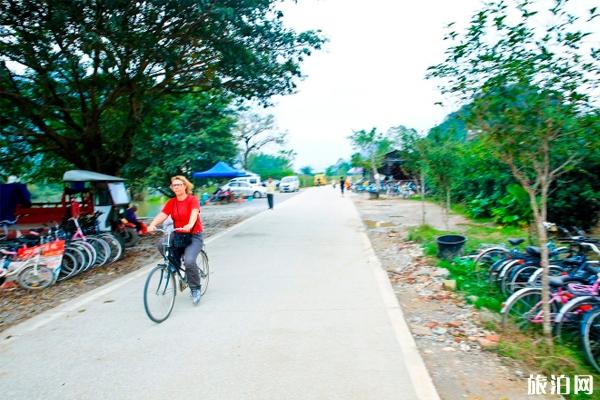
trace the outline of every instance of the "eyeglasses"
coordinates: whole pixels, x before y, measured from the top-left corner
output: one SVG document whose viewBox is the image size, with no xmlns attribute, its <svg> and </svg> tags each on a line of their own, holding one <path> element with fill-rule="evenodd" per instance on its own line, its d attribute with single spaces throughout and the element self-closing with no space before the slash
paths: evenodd
<svg viewBox="0 0 600 400">
<path fill-rule="evenodd" d="M 171 184 L 171 187 L 174 187 L 185 186 L 181 183 L 175 183 Z"/>
</svg>

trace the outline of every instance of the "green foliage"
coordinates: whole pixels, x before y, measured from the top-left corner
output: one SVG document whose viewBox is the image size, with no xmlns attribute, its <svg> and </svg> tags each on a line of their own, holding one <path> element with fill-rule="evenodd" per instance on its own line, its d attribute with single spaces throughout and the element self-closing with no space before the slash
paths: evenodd
<svg viewBox="0 0 600 400">
<path fill-rule="evenodd" d="M 264 179 L 271 177 L 275 179 L 280 179 L 285 176 L 294 175 L 292 167 L 292 163 L 294 156 L 293 151 L 282 151 L 277 155 L 272 155 L 261 153 L 250 155 L 248 162 L 249 168 L 252 171 L 260 175 Z"/>
<path fill-rule="evenodd" d="M 596 226 L 600 217 L 600 173 L 600 154 L 585 160 L 579 168 L 575 168 L 559 178 L 555 183 L 550 194 L 549 199 L 548 220 L 556 223 L 562 226 L 577 226 L 587 230 Z"/>
<path fill-rule="evenodd" d="M 239 98 L 255 99 L 266 104 L 271 96 L 294 92 L 302 61 L 324 42 L 319 33 L 313 31 L 297 32 L 283 26 L 283 14 L 277 8 L 277 0 L 243 0 L 214 2 L 169 0 L 79 2 L 35 0 L 24 2 L 4 3 L 0 16 L 0 146 L 9 150 L 0 152 L 0 169 L 10 172 L 20 170 L 13 167 L 16 161 L 28 165 L 39 165 L 38 153 L 78 167 L 116 175 L 130 159 L 143 125 L 163 97 L 196 90 L 220 90 Z"/>
<path fill-rule="evenodd" d="M 352 168 L 352 163 L 340 158 L 335 164 L 330 166 L 326 168 L 325 173 L 326 177 L 331 177 L 346 176 L 348 171 Z M 357 156 L 360 157 L 360 156 L 357 152 Z"/>
<path fill-rule="evenodd" d="M 419 176 L 422 171 L 423 165 L 423 145 L 423 140 L 419 135 L 415 129 L 406 127 L 402 125 L 398 125 L 389 129 L 387 135 L 392 142 L 392 147 L 398 152 L 399 157 L 402 161 L 401 168 L 403 172 L 406 176 L 413 177 Z"/>
<path fill-rule="evenodd" d="M 312 167 L 308 166 L 303 166 L 305 167 L 300 168 L 300 173 L 304 175 L 310 176 L 314 174 Z"/>
<path fill-rule="evenodd" d="M 561 175 L 573 172 L 586 159 L 596 159 L 599 155 L 599 110 L 591 95 L 600 76 L 597 50 L 585 44 L 597 41 L 598 32 L 592 28 L 593 20 L 599 15 L 596 7 L 583 17 L 566 2 L 556 2 L 548 10 L 539 2 L 512 1 L 492 1 L 473 16 L 469 28 L 463 33 L 455 32 L 453 24 L 449 24 L 447 58 L 443 63 L 430 67 L 428 78 L 441 78 L 441 90 L 466 104 L 459 113 L 469 132 L 467 139 L 475 137 L 487 151 L 476 171 L 482 175 L 482 182 L 463 189 L 454 184 L 452 189 L 464 192 L 458 196 L 471 204 L 474 215 L 493 215 L 500 221 L 507 223 L 527 221 L 530 217 L 519 205 L 518 196 L 503 189 L 516 182 L 528 191 L 533 217 L 545 219 L 547 211 L 556 220 L 584 220 L 581 210 L 590 210 L 589 221 L 596 220 L 597 190 L 583 178 L 584 196 L 578 196 L 566 187 Z M 492 184 L 488 177 L 494 176 L 485 170 L 497 170 L 498 183 Z M 477 181 L 459 175 L 458 183 Z M 580 209 L 578 217 L 571 218 L 566 215 Z M 498 162 L 506 164 L 505 170 L 496 167 Z M 501 189 L 494 193 L 489 188 L 499 185 Z M 547 24 L 539 25 L 539 18 L 547 19 Z M 469 168 L 460 168 L 465 175 L 469 175 Z M 489 164 L 491 157 L 498 161 Z M 507 168 L 513 178 L 508 178 Z"/>
<path fill-rule="evenodd" d="M 529 196 L 522 186 L 515 183 L 512 183 L 507 186 L 503 196 L 498 199 L 497 205 L 490 209 L 495 221 L 502 224 L 515 224 L 521 222 L 529 222 L 531 219 L 531 210 Z"/>
<path fill-rule="evenodd" d="M 128 181 L 135 192 L 140 192 L 147 187 L 156 189 L 168 194 L 169 176 L 182 174 L 191 178 L 192 173 L 210 168 L 218 161 L 231 161 L 236 156 L 236 147 L 232 131 L 235 121 L 233 113 L 228 109 L 229 99 L 221 94 L 197 91 L 183 96 L 169 96 L 156 104 L 157 110 L 154 114 L 144 125 L 134 144 L 134 155 L 123 168 L 124 174 L 129 177 L 137 177 Z"/>
<path fill-rule="evenodd" d="M 383 159 L 386 153 L 390 151 L 393 141 L 386 135 L 377 131 L 375 127 L 368 131 L 364 130 L 355 131 L 349 137 L 353 147 L 361 152 L 357 154 L 353 154 L 351 163 L 354 165 L 361 166 L 367 168 L 373 175 L 376 174 L 376 170 L 381 167 Z"/>
</svg>

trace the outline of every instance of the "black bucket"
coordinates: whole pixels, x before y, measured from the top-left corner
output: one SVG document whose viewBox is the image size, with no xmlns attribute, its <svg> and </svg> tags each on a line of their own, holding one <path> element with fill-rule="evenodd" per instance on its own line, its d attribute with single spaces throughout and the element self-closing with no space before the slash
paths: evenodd
<svg viewBox="0 0 600 400">
<path fill-rule="evenodd" d="M 450 260 L 455 257 L 463 256 L 463 247 L 467 239 L 465 236 L 459 235 L 445 235 L 437 238 L 438 252 L 438 258 Z"/>
</svg>

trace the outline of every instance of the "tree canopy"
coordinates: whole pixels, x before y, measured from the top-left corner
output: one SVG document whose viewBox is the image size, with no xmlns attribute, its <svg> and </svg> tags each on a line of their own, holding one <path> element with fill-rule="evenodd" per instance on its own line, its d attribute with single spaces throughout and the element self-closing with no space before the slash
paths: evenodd
<svg viewBox="0 0 600 400">
<path fill-rule="evenodd" d="M 275 179 L 279 179 L 285 176 L 294 175 L 292 167 L 292 162 L 295 155 L 293 151 L 289 150 L 287 151 L 281 151 L 276 155 L 261 153 L 251 154 L 249 158 L 248 164 L 251 171 L 260 175 L 264 179 L 271 177 Z"/>
<path fill-rule="evenodd" d="M 169 176 L 181 174 L 189 176 L 194 172 L 205 170 L 211 167 L 218 161 L 232 161 L 236 155 L 236 145 L 233 133 L 235 114 L 229 107 L 229 99 L 218 92 L 214 93 L 199 91 L 180 96 L 169 96 L 164 98 L 156 105 L 157 109 L 145 122 L 135 140 L 133 154 L 123 168 L 125 176 L 131 177 L 130 182 L 133 189 L 139 192 L 148 187 L 160 190 L 165 193 L 169 193 Z"/>
<path fill-rule="evenodd" d="M 256 99 L 264 104 L 272 95 L 292 93 L 296 78 L 301 76 L 300 63 L 314 50 L 320 48 L 323 40 L 317 31 L 297 32 L 284 26 L 275 0 L 182 1 L 178 0 L 114 1 L 85 1 L 37 0 L 24 2 L 4 0 L 0 2 L 0 138 L 0 168 L 11 171 L 14 162 L 40 161 L 39 155 L 78 167 L 111 174 L 118 173 L 130 158 L 142 125 L 160 99 L 196 90 L 220 90 L 233 96 Z"/>
</svg>

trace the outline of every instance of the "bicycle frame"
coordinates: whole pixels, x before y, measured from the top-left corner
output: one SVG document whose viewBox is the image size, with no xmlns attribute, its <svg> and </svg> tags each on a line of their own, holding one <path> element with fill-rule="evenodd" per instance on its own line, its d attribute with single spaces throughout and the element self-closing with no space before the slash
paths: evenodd
<svg viewBox="0 0 600 400">
<path fill-rule="evenodd" d="M 572 290 L 587 295 L 597 296 L 600 285 L 600 275 L 593 285 L 583 285 L 574 283 L 566 285 L 570 289 L 566 291 L 559 287 L 556 292 L 552 293 L 549 302 L 550 304 L 555 303 L 563 305 L 567 303 L 575 297 L 570 291 Z M 539 301 L 532 309 L 540 309 L 529 322 L 539 324 L 543 323 L 543 302 Z"/>
<path fill-rule="evenodd" d="M 181 267 L 177 267 L 171 262 L 170 257 L 170 251 L 171 247 L 170 242 L 171 232 L 167 232 L 161 229 L 157 229 L 157 231 L 161 231 L 165 233 L 165 239 L 163 243 L 162 242 L 163 250 L 162 255 L 165 262 L 166 263 L 167 279 L 165 279 L 165 286 L 164 290 L 162 294 L 164 294 L 168 287 L 168 283 L 174 273 L 177 277 L 181 288 L 181 283 L 184 282 L 187 286 L 187 282 L 185 276 L 181 274 L 183 270 Z M 160 279 L 162 284 L 164 271 L 161 271 L 161 275 Z M 157 289 L 158 294 L 160 290 L 160 285 Z"/>
</svg>

